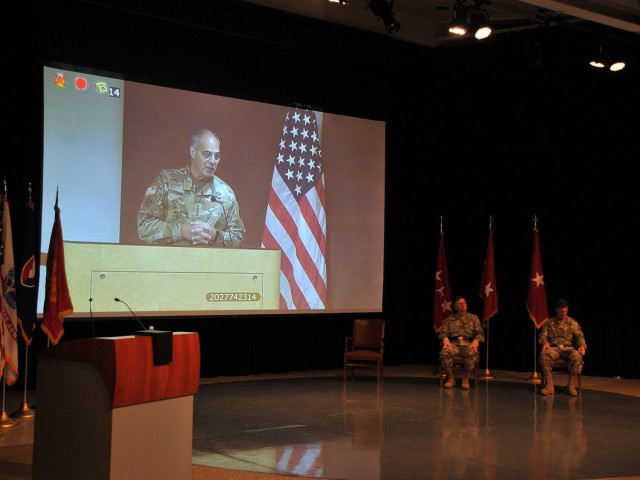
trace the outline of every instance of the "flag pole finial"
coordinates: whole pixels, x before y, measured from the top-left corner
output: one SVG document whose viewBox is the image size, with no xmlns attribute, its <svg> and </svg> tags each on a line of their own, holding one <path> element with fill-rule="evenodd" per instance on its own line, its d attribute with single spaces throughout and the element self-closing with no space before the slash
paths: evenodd
<svg viewBox="0 0 640 480">
<path fill-rule="evenodd" d="M 441 216 L 440 219 L 440 233 L 444 232 L 443 231 L 443 216 Z"/>
<path fill-rule="evenodd" d="M 493 216 L 491 215 L 489 215 L 489 230 L 493 229 L 492 228 L 493 220 Z"/>
<path fill-rule="evenodd" d="M 534 226 L 534 230 L 537 229 L 537 224 L 539 220 L 536 214 L 535 213 L 533 218 Z"/>
</svg>

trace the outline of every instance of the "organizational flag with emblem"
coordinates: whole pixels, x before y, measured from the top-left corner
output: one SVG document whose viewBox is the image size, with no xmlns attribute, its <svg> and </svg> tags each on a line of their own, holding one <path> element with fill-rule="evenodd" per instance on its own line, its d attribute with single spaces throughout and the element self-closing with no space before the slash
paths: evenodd
<svg viewBox="0 0 640 480">
<path fill-rule="evenodd" d="M 18 349 L 17 304 L 15 270 L 11 222 L 9 204 L 6 193 L 6 183 L 5 185 L 5 193 L 2 199 L 2 213 L 0 239 L 1 264 L 0 271 L 0 278 L 2 285 L 2 292 L 1 313 L 2 319 L 0 327 L 0 351 L 1 355 L 0 359 L 1 365 L 0 377 L 4 376 L 5 385 L 11 385 L 15 383 L 18 377 Z"/>
<path fill-rule="evenodd" d="M 297 108 L 287 111 L 278 145 L 268 202 L 262 241 L 263 249 L 281 249 L 280 296 L 280 309 L 323 309 L 327 307 L 326 232 L 324 161 L 322 155 L 316 112 Z"/>
<path fill-rule="evenodd" d="M 434 305 L 433 325 L 436 332 L 441 330 L 444 319 L 453 313 L 452 308 L 451 292 L 450 288 L 446 258 L 444 244 L 443 231 L 441 226 L 440 233 L 440 237 L 435 278 Z"/>
<path fill-rule="evenodd" d="M 25 234 L 22 252 L 18 265 L 19 269 L 18 276 L 17 290 L 18 298 L 18 321 L 21 327 L 22 336 L 28 346 L 32 341 L 36 317 L 37 295 L 37 274 L 38 270 L 34 214 L 34 205 L 31 198 L 31 186 L 29 186 L 29 199 L 26 206 L 26 213 Z"/>
<path fill-rule="evenodd" d="M 480 290 L 480 296 L 483 301 L 482 325 L 486 328 L 489 324 L 489 320 L 498 312 L 498 296 L 494 260 L 493 237 L 493 231 L 490 226 L 488 240 L 483 268 Z"/>
<path fill-rule="evenodd" d="M 41 328 L 55 346 L 58 343 L 64 332 L 64 317 L 73 313 L 73 307 L 67 283 L 64 252 L 63 236 L 60 217 L 60 210 L 58 206 L 58 194 L 56 191 L 55 216 L 47 257 L 44 311 Z"/>
<path fill-rule="evenodd" d="M 542 264 L 538 226 L 534 226 L 533 235 L 533 247 L 526 305 L 530 317 L 537 329 L 541 328 L 548 320 L 548 311 L 546 289 Z"/>
</svg>

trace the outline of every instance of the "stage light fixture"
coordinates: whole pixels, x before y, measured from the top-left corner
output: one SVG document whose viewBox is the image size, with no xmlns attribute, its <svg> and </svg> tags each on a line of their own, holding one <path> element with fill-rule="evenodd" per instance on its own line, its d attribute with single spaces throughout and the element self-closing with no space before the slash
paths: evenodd
<svg viewBox="0 0 640 480">
<path fill-rule="evenodd" d="M 489 37 L 492 33 L 492 28 L 489 22 L 489 18 L 488 13 L 484 10 L 480 9 L 476 9 L 471 13 L 470 24 L 470 30 L 474 33 L 474 37 L 479 40 L 485 39 Z"/>
<path fill-rule="evenodd" d="M 336 3 L 342 5 L 348 5 L 349 3 L 349 1 L 347 0 L 327 0 L 331 3 Z"/>
<path fill-rule="evenodd" d="M 463 36 L 467 34 L 468 28 L 468 10 L 466 6 L 462 1 L 458 0 L 455 4 L 453 8 L 453 14 L 452 19 L 449 26 L 449 32 L 454 35 Z"/>
<path fill-rule="evenodd" d="M 614 60 L 612 52 L 613 50 L 608 47 L 607 41 L 604 37 L 600 42 L 598 49 L 595 55 L 591 57 L 589 64 L 593 67 L 602 69 L 606 68 L 610 71 L 615 72 L 619 71 L 625 68 L 626 64 L 623 60 L 619 59 Z"/>
<path fill-rule="evenodd" d="M 389 33 L 399 32 L 400 28 L 400 23 L 394 18 L 393 5 L 396 0 L 368 0 L 368 5 L 373 14 L 377 17 L 382 20 L 386 30 Z"/>
</svg>

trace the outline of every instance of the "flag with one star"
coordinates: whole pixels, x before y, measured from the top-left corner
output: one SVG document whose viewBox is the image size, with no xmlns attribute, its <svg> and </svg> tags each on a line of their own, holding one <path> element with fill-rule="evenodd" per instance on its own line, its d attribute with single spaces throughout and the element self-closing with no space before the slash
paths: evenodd
<svg viewBox="0 0 640 480">
<path fill-rule="evenodd" d="M 526 303 L 527 310 L 531 319 L 534 323 L 537 329 L 541 328 L 548 320 L 548 311 L 546 291 L 546 286 L 544 282 L 544 276 L 541 257 L 539 234 L 537 227 L 534 227 L 533 234 L 533 250 L 532 255 L 527 298 Z"/>
<path fill-rule="evenodd" d="M 483 327 L 487 328 L 490 319 L 498 312 L 498 296 L 494 260 L 493 237 L 493 230 L 490 228 L 482 275 L 480 290 L 480 296 L 483 300 L 483 304 L 482 323 Z"/>
</svg>

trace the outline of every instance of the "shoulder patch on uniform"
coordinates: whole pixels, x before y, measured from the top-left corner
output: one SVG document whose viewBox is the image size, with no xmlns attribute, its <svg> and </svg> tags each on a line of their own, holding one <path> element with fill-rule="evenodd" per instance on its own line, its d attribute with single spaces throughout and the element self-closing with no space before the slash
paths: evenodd
<svg viewBox="0 0 640 480">
<path fill-rule="evenodd" d="M 156 186 L 151 186 L 147 188 L 145 195 L 152 195 L 156 193 Z"/>
</svg>

